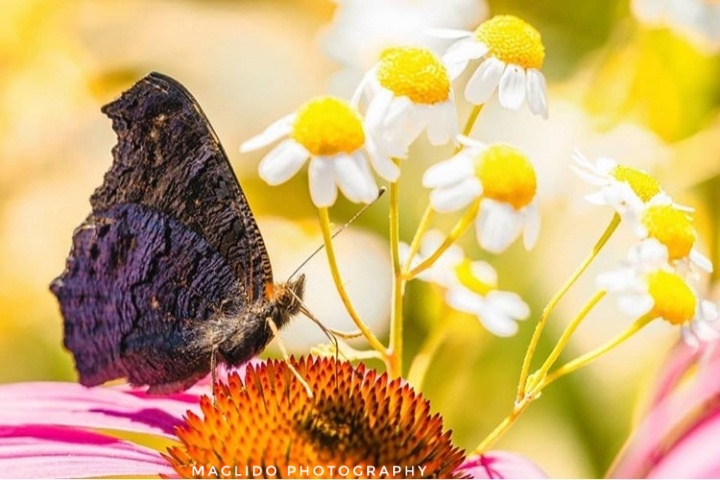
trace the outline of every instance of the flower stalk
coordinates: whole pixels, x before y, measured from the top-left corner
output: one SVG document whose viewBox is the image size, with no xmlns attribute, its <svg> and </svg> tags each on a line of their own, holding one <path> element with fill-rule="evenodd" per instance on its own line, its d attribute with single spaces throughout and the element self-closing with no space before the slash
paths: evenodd
<svg viewBox="0 0 720 480">
<path fill-rule="evenodd" d="M 399 251 L 400 240 L 399 225 L 399 180 L 390 183 L 389 200 L 389 219 L 391 258 L 393 270 L 392 293 L 392 300 L 389 353 L 389 372 L 392 378 L 400 377 L 402 373 L 403 335 L 403 297 L 405 285 Z M 399 163 L 398 159 L 394 159 L 395 164 Z"/>
<path fill-rule="evenodd" d="M 617 228 L 622 218 L 616 213 L 615 213 L 609 224 L 591 251 L 578 268 L 558 291 L 550 300 L 544 309 L 539 319 L 524 358 L 518 385 L 518 390 L 515 402 L 519 402 L 526 394 L 526 387 L 533 358 L 541 337 L 550 315 L 558 303 L 567 292 L 597 256 Z"/>
</svg>

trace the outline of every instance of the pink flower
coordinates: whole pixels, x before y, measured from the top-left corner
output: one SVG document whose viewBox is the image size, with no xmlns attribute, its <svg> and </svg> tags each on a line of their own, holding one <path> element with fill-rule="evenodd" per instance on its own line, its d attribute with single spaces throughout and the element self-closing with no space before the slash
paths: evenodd
<svg viewBox="0 0 720 480">
<path fill-rule="evenodd" d="M 252 455 L 287 446 L 281 438 L 297 440 L 291 433 L 297 429 L 315 428 L 304 423 L 294 426 L 281 414 L 284 424 L 272 426 L 278 412 L 287 407 L 287 398 L 292 398 L 295 409 L 302 398 L 310 409 L 315 407 L 281 361 L 256 362 L 255 366 L 225 375 L 217 389 L 217 405 L 206 398 L 211 389 L 207 380 L 184 393 L 159 398 L 126 386 L 86 388 L 77 384 L 56 382 L 15 384 L 0 386 L 0 477 L 20 478 L 151 477 L 159 475 L 173 477 L 195 465 L 204 466 L 241 464 L 248 458 L 239 453 L 246 445 Z M 428 403 L 403 382 L 391 381 L 384 375 L 367 370 L 367 382 L 358 377 L 358 367 L 335 367 L 329 359 L 293 361 L 295 366 L 318 394 L 330 402 L 337 394 L 320 388 L 328 376 L 338 375 L 344 389 L 354 390 L 353 398 L 362 399 L 367 392 L 376 404 L 357 400 L 346 403 L 349 408 L 368 409 L 374 419 L 380 408 L 390 422 L 411 423 L 403 430 L 419 442 L 391 464 L 423 462 L 436 473 L 447 467 L 445 475 L 481 478 L 546 478 L 543 472 L 525 458 L 508 452 L 496 452 L 464 459 L 462 451 L 452 446 L 449 432 L 443 432 L 441 417 L 431 414 Z M 384 440 L 371 434 L 370 438 L 400 454 L 407 445 L 390 444 L 395 437 Z M 356 433 L 343 441 L 352 447 L 365 429 L 361 424 Z M 259 422 L 269 428 L 265 431 L 247 432 Z M 392 397 L 392 402 L 377 401 L 378 395 Z M 376 422 L 372 421 L 364 425 L 372 430 Z M 360 441 L 363 453 L 367 445 Z M 380 434 L 384 424 L 377 424 Z"/>
<path fill-rule="evenodd" d="M 162 397 L 154 397 L 126 386 L 107 388 L 87 388 L 75 383 L 46 382 L 0 385 L 0 475 L 6 478 L 72 478 L 135 475 L 139 476 L 174 475 L 174 470 L 159 453 L 176 440 L 174 430 L 188 410 L 198 412 L 200 395 L 209 391 L 208 386 L 198 386 L 185 393 Z M 157 448 L 150 448 L 122 437 L 132 438 Z"/>
<path fill-rule="evenodd" d="M 469 456 L 459 468 L 460 471 L 474 479 L 504 479 L 527 478 L 548 478 L 546 474 L 536 465 L 525 457 L 511 452 L 499 451 L 490 451 L 480 456 L 474 455 Z"/>
<path fill-rule="evenodd" d="M 719 478 L 720 472 L 720 342 L 713 342 L 695 351 L 681 342 L 675 346 L 664 366 L 650 401 L 648 414 L 639 423 L 611 469 L 609 476 L 627 478 Z"/>
</svg>

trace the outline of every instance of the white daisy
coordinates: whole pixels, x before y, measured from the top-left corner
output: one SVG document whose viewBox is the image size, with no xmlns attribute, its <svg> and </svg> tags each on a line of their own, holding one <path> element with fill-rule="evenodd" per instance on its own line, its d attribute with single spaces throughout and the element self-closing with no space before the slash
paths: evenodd
<svg viewBox="0 0 720 480">
<path fill-rule="evenodd" d="M 437 29 L 428 32 L 432 35 L 457 40 L 448 49 L 443 59 L 453 79 L 457 78 L 467 67 L 470 62 L 479 59 L 483 59 L 468 81 L 465 91 L 465 99 L 474 104 L 487 103 L 497 88 L 499 101 L 504 108 L 517 110 L 526 102 L 532 113 L 547 118 L 548 112 L 546 79 L 540 69 L 544 61 L 545 52 L 540 33 L 533 27 L 519 18 L 509 15 L 498 15 L 484 22 L 473 32 L 461 30 Z"/>
<path fill-rule="evenodd" d="M 353 97 L 352 104 L 357 105 L 363 97 L 367 97 L 366 125 L 374 140 L 377 147 L 377 154 L 392 157 L 407 157 L 407 147 L 425 130 L 432 145 L 446 144 L 457 136 L 458 128 L 454 101 L 450 78 L 445 67 L 431 51 L 423 48 L 403 47 L 389 49 L 384 51 L 379 62 L 364 77 Z"/>
<path fill-rule="evenodd" d="M 487 262 L 478 261 L 472 262 L 466 259 L 455 268 L 457 283 L 448 289 L 446 295 L 446 301 L 453 308 L 459 311 L 475 315 L 488 331 L 500 337 L 506 337 L 514 335 L 518 329 L 517 321 L 526 319 L 530 313 L 529 308 L 519 295 L 513 292 L 497 290 L 497 276 L 495 271 Z"/>
<path fill-rule="evenodd" d="M 691 212 L 672 203 L 669 197 L 659 195 L 645 205 L 635 229 L 643 242 L 655 240 L 662 244 L 667 249 L 669 262 L 681 273 L 693 274 L 698 270 L 711 273 L 713 269 L 712 262 L 696 248 L 697 232 L 693 224 Z"/>
<path fill-rule="evenodd" d="M 242 152 L 258 149 L 284 138 L 282 142 L 264 157 L 259 166 L 259 173 L 262 179 L 271 185 L 284 183 L 297 173 L 309 158 L 309 183 L 312 202 L 319 207 L 328 207 L 336 202 L 338 187 L 349 200 L 358 203 L 370 203 L 377 197 L 378 189 L 368 163 L 368 158 L 376 171 L 385 179 L 395 181 L 399 173 L 398 167 L 388 159 L 378 158 L 373 155 L 374 146 L 368 137 L 359 113 L 342 100 L 331 97 L 319 97 L 306 103 L 294 114 L 284 117 L 272 124 L 262 133 L 243 143 L 241 147 Z"/>
<path fill-rule="evenodd" d="M 673 325 L 681 326 L 683 338 L 690 346 L 697 346 L 699 341 L 709 341 L 720 337 L 720 315 L 716 306 L 711 302 L 700 299 L 695 291 L 682 276 L 672 270 L 668 264 L 667 248 L 656 240 L 651 239 L 631 249 L 626 263 L 619 269 L 599 275 L 597 282 L 601 288 L 618 294 L 618 307 L 625 313 L 635 318 L 646 316 L 651 319 L 661 318 Z"/>
<path fill-rule="evenodd" d="M 585 196 L 586 200 L 595 205 L 607 205 L 611 207 L 625 220 L 630 221 L 634 226 L 639 221 L 646 204 L 652 200 L 663 201 L 666 196 L 657 180 L 644 171 L 631 167 L 619 164 L 615 160 L 604 157 L 598 158 L 595 165 L 577 150 L 572 154 L 575 164 L 571 164 L 571 169 L 582 179 L 592 185 L 600 187 L 599 191 Z"/>
<path fill-rule="evenodd" d="M 518 294 L 497 290 L 497 274 L 491 265 L 482 261 L 471 261 L 465 257 L 462 248 L 454 244 L 438 258 L 432 266 L 422 272 L 416 277 L 427 282 L 434 283 L 446 289 L 445 300 L 453 309 L 476 316 L 488 331 L 498 336 L 505 337 L 514 335 L 518 331 L 517 321 L 526 319 L 529 314 L 529 308 Z M 440 231 L 432 230 L 424 234 L 418 254 L 412 259 L 411 266 L 416 266 L 435 252 L 441 245 L 445 237 Z M 401 261 L 405 264 L 410 246 L 401 243 Z"/>
<path fill-rule="evenodd" d="M 478 243 L 487 250 L 494 253 L 503 252 L 522 232 L 525 248 L 532 248 L 537 241 L 540 225 L 540 220 L 536 196 L 537 180 L 534 168 L 525 155 L 511 146 L 498 144 L 489 146 L 462 136 L 461 141 L 466 147 L 459 153 L 447 160 L 439 163 L 427 170 L 423 178 L 423 186 L 433 189 L 430 195 L 431 206 L 438 212 L 449 212 L 463 210 L 474 201 L 480 201 L 479 213 L 475 221 Z"/>
</svg>

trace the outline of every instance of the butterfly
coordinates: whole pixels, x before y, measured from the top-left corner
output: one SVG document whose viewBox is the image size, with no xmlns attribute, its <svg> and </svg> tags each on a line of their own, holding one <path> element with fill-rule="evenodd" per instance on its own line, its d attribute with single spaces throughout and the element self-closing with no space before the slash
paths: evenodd
<svg viewBox="0 0 720 480">
<path fill-rule="evenodd" d="M 64 272 L 50 284 L 52 293 L 57 297 L 64 320 L 64 345 L 73 355 L 81 384 L 91 386 L 124 377 L 133 385 L 147 385 L 150 393 L 168 393 L 187 389 L 214 369 L 215 360 L 231 365 L 240 365 L 262 351 L 276 332 L 301 309 L 305 276 L 275 284 L 265 243 L 246 199 L 215 132 L 194 97 L 178 82 L 160 73 L 151 73 L 101 110 L 111 119 L 118 141 L 113 150 L 113 164 L 90 199 L 92 211 L 75 232 Z"/>
</svg>

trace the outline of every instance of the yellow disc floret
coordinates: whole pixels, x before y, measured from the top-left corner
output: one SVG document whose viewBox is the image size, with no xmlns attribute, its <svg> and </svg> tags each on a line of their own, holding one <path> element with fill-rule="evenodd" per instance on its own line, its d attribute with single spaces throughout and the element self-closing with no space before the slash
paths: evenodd
<svg viewBox="0 0 720 480">
<path fill-rule="evenodd" d="M 667 247 L 669 260 L 676 260 L 684 258 L 688 256 L 693 247 L 697 237 L 696 231 L 692 224 L 692 220 L 687 213 L 679 210 L 670 205 L 660 205 L 658 206 L 652 206 L 646 209 L 642 218 L 642 222 L 648 232 L 649 237 L 654 238 Z"/>
<path fill-rule="evenodd" d="M 469 259 L 465 259 L 455 267 L 455 273 L 457 278 L 463 286 L 476 293 L 482 296 L 484 296 L 496 289 L 496 285 L 494 283 L 487 282 L 477 276 L 473 270 L 473 264 Z"/>
<path fill-rule="evenodd" d="M 429 105 L 448 100 L 451 90 L 451 80 L 445 67 L 431 51 L 422 48 L 405 47 L 387 49 L 382 53 L 377 72 L 377 79 L 381 85 L 392 92 L 397 96 L 407 96 L 413 103 Z"/>
<path fill-rule="evenodd" d="M 697 304 L 697 299 L 695 295 L 684 279 L 677 274 L 662 270 L 650 274 L 647 278 L 649 293 L 653 299 L 654 305 L 650 313 L 654 317 L 660 317 L 675 325 L 681 325 L 693 319 Z"/>
<path fill-rule="evenodd" d="M 512 147 L 504 145 L 492 145 L 482 152 L 477 160 L 476 169 L 476 174 L 483 187 L 483 196 L 501 202 L 507 203 L 513 206 L 515 210 L 519 210 L 526 206 L 533 201 L 537 188 L 537 182 L 535 169 L 523 153 Z"/>
<path fill-rule="evenodd" d="M 475 30 L 476 39 L 487 46 L 491 55 L 506 63 L 526 68 L 540 69 L 544 63 L 545 50 L 540 33 L 532 26 L 526 22 L 512 15 L 498 15 L 484 22 Z"/>
<path fill-rule="evenodd" d="M 626 182 L 643 202 L 647 202 L 662 191 L 661 187 L 658 181 L 650 175 L 638 169 L 621 165 L 619 165 L 612 170 L 611 175 L 617 180 L 621 182 Z"/>
<path fill-rule="evenodd" d="M 365 142 L 365 134 L 360 114 L 344 101 L 340 99 L 328 96 L 313 99 L 304 104 L 298 111 L 290 137 L 303 146 L 313 155 L 320 156 L 332 156 L 341 153 L 351 153 L 361 148 Z"/>
</svg>

